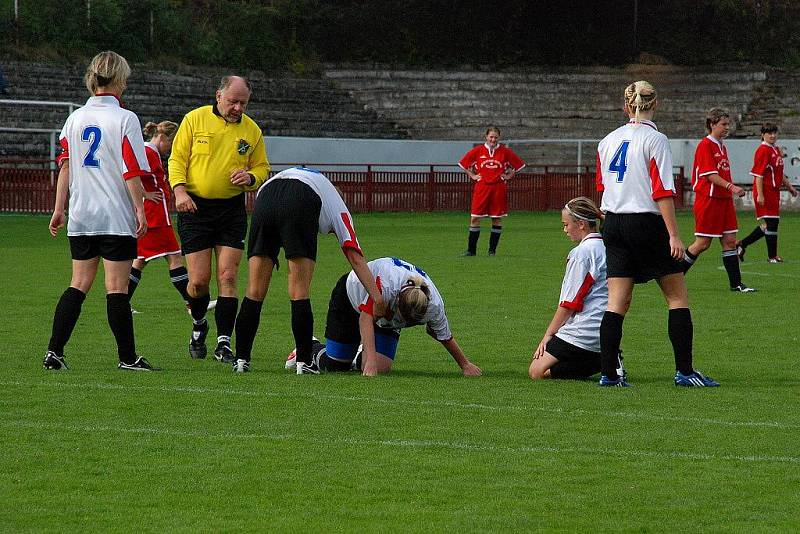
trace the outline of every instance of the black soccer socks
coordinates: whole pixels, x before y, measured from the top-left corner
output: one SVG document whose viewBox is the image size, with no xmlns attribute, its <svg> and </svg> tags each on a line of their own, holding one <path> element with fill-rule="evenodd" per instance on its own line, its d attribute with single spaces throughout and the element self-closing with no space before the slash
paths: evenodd
<svg viewBox="0 0 800 534">
<path fill-rule="evenodd" d="M 48 350 L 53 352 L 59 356 L 63 356 L 63 351 L 66 344 L 69 340 L 80 315 L 82 304 L 86 298 L 86 294 L 76 288 L 68 287 L 61 296 L 55 309 L 51 337 L 48 346 Z"/>
<path fill-rule="evenodd" d="M 502 225 L 492 225 L 490 236 L 489 245 L 489 253 L 493 255 L 496 251 L 502 232 Z"/>
<path fill-rule="evenodd" d="M 142 271 L 136 268 L 132 268 L 129 277 L 129 281 L 127 293 L 130 301 L 139 284 L 142 276 Z"/>
<path fill-rule="evenodd" d="M 694 264 L 697 259 L 698 255 L 695 255 L 689 252 L 688 247 L 685 252 L 684 257 L 682 261 L 683 272 L 685 275 L 688 271 Z"/>
<path fill-rule="evenodd" d="M 110 293 L 106 295 L 107 305 L 107 315 L 108 323 L 116 340 L 118 349 L 119 360 L 124 363 L 133 364 L 136 359 L 133 322 L 128 295 L 120 293 Z"/>
<path fill-rule="evenodd" d="M 693 327 L 690 310 L 686 308 L 669 309 L 668 322 L 668 335 L 673 348 L 676 369 L 686 376 L 693 372 L 692 359 Z"/>
<path fill-rule="evenodd" d="M 196 322 L 201 322 L 205 317 L 210 299 L 210 295 L 207 294 L 200 297 L 193 297 L 189 296 L 188 299 L 193 320 Z"/>
<path fill-rule="evenodd" d="M 467 251 L 473 255 L 477 254 L 476 253 L 478 240 L 479 240 L 481 230 L 479 226 L 475 227 L 469 226 L 468 245 Z"/>
<path fill-rule="evenodd" d="M 170 281 L 176 289 L 181 295 L 185 302 L 189 302 L 190 299 L 187 288 L 188 284 L 188 273 L 186 268 L 182 266 L 169 270 Z"/>
<path fill-rule="evenodd" d="M 738 254 L 736 249 L 731 250 L 722 250 L 722 260 L 729 279 L 730 288 L 738 287 L 741 283 L 741 277 Z"/>
<path fill-rule="evenodd" d="M 311 355 L 313 331 L 313 314 L 311 306 L 310 299 L 291 300 L 291 326 L 295 341 L 297 363 L 311 364 Z"/>
<path fill-rule="evenodd" d="M 767 253 L 769 259 L 777 257 L 778 230 L 779 220 L 778 218 L 770 217 L 764 219 L 766 224 L 765 239 L 767 246 Z"/>
<path fill-rule="evenodd" d="M 236 338 L 235 336 L 236 354 L 236 358 L 245 360 L 249 362 L 251 359 L 252 348 L 259 325 L 263 301 L 255 301 L 246 297 L 243 298 L 235 324 Z"/>
<path fill-rule="evenodd" d="M 741 241 L 740 245 L 744 248 L 746 248 L 760 239 L 765 235 L 763 230 L 759 224 L 747 237 L 746 237 Z"/>
<path fill-rule="evenodd" d="M 612 380 L 618 379 L 617 369 L 619 361 L 619 352 L 623 330 L 624 316 L 614 312 L 606 311 L 603 316 L 600 327 L 601 361 L 601 374 Z"/>
<path fill-rule="evenodd" d="M 228 297 L 218 296 L 215 311 L 215 319 L 217 330 L 217 335 L 230 337 L 233 333 L 238 307 L 238 298 L 234 297 Z M 208 302 L 207 300 L 206 307 Z"/>
</svg>

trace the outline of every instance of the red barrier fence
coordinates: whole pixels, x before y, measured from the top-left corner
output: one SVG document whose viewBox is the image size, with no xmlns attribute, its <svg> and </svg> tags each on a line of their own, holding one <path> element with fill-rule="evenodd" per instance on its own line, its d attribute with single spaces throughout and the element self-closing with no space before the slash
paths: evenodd
<svg viewBox="0 0 800 534">
<path fill-rule="evenodd" d="M 421 170 L 372 170 L 392 167 L 385 165 L 361 165 L 367 170 L 333 170 L 324 172 L 341 191 L 348 206 L 355 212 L 372 212 L 389 211 L 400 212 L 469 211 L 472 184 L 462 171 L 436 170 L 436 166 L 402 165 L 402 169 L 417 168 Z M 587 196 L 599 202 L 600 194 L 595 191 L 594 167 L 554 167 L 548 166 L 521 173 L 509 182 L 509 209 L 524 211 L 539 211 L 559 209 L 570 199 L 577 196 Z M 55 194 L 55 178 L 49 169 L 0 168 L 0 212 L 51 213 Z M 683 208 L 684 174 L 681 166 L 675 176 L 678 193 L 676 205 Z M 255 193 L 248 193 L 247 207 L 251 210 Z"/>
</svg>

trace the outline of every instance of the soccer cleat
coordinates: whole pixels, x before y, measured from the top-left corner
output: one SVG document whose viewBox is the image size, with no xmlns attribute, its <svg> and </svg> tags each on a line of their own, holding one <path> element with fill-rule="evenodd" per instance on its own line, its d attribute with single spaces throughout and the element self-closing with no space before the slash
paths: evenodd
<svg viewBox="0 0 800 534">
<path fill-rule="evenodd" d="M 296 348 L 289 353 L 285 362 L 285 370 L 296 370 Z"/>
<path fill-rule="evenodd" d="M 131 306 L 130 309 L 132 315 L 138 314 L 142 313 L 138 311 Z"/>
<path fill-rule="evenodd" d="M 317 375 L 320 374 L 320 370 L 316 362 L 307 363 L 301 362 L 296 362 L 296 374 L 300 375 L 305 374 L 313 374 Z"/>
<path fill-rule="evenodd" d="M 59 356 L 52 351 L 48 351 L 45 356 L 43 360 L 43 368 L 46 370 L 68 370 L 69 368 L 67 364 L 63 355 Z"/>
<path fill-rule="evenodd" d="M 359 344 L 355 357 L 351 363 L 350 370 L 353 371 L 362 371 L 363 351 L 363 344 Z"/>
<path fill-rule="evenodd" d="M 476 256 L 476 253 L 468 250 L 463 252 L 459 255 L 462 257 L 471 257 Z"/>
<path fill-rule="evenodd" d="M 747 293 L 757 291 L 755 290 L 757 289 L 746 286 L 743 282 L 737 286 L 731 287 L 731 291 L 736 292 Z"/>
<path fill-rule="evenodd" d="M 630 384 L 627 383 L 624 377 L 620 376 L 615 380 L 610 379 L 606 375 L 602 375 L 598 383 L 600 387 L 630 387 Z"/>
<path fill-rule="evenodd" d="M 209 301 L 207 308 L 207 311 L 210 311 L 215 309 L 217 305 L 217 299 Z"/>
<path fill-rule="evenodd" d="M 492 250 L 489 250 L 488 252 L 488 256 L 494 256 L 496 255 L 496 251 Z"/>
<path fill-rule="evenodd" d="M 744 262 L 745 252 L 745 247 L 743 246 L 742 245 L 740 241 L 737 241 L 735 245 L 736 247 L 737 254 L 740 262 Z"/>
<path fill-rule="evenodd" d="M 232 364 L 236 359 L 232 350 L 229 344 L 225 343 L 219 343 L 214 351 L 214 357 L 218 362 Z"/>
<path fill-rule="evenodd" d="M 204 320 L 202 324 L 194 324 L 189 345 L 189 354 L 192 359 L 204 359 L 207 354 L 207 349 L 205 343 L 209 328 L 208 322 Z"/>
<path fill-rule="evenodd" d="M 775 264 L 784 262 L 783 258 L 779 256 L 775 256 L 768 259 L 768 263 Z"/>
<path fill-rule="evenodd" d="M 676 386 L 689 387 L 717 387 L 721 385 L 711 378 L 705 376 L 696 370 L 688 375 L 683 375 L 680 371 L 676 371 L 676 374 L 674 378 L 674 382 Z"/>
<path fill-rule="evenodd" d="M 250 362 L 246 360 L 242 359 L 236 359 L 232 366 L 235 373 L 246 373 L 250 371 Z"/>
<path fill-rule="evenodd" d="M 621 348 L 618 352 L 618 360 L 619 366 L 616 370 L 618 376 L 622 377 L 623 381 L 627 379 L 627 371 L 624 367 L 623 362 L 624 360 Z"/>
<path fill-rule="evenodd" d="M 158 370 L 151 365 L 144 357 L 138 356 L 134 363 L 127 363 L 120 361 L 118 365 L 118 369 L 122 370 L 141 371 L 153 371 Z"/>
</svg>

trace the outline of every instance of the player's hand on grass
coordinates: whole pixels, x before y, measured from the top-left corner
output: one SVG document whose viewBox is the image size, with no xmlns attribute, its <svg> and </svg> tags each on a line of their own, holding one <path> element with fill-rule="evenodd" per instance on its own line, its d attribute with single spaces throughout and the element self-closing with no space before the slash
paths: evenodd
<svg viewBox="0 0 800 534">
<path fill-rule="evenodd" d="M 64 225 L 65 216 L 63 211 L 60 212 L 54 211 L 49 224 L 49 231 L 54 238 L 57 234 L 59 229 L 63 227 Z"/>
<path fill-rule="evenodd" d="M 469 361 L 462 369 L 462 374 L 465 376 L 481 376 L 482 372 L 480 368 Z"/>
<path fill-rule="evenodd" d="M 373 362 L 366 362 L 362 370 L 362 376 L 373 377 L 377 376 L 378 372 L 377 365 Z"/>
</svg>

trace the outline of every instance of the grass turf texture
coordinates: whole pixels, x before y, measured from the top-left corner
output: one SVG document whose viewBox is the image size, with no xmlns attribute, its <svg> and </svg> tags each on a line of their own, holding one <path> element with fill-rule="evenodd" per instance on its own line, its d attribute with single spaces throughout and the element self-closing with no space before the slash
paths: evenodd
<svg viewBox="0 0 800 534">
<path fill-rule="evenodd" d="M 484 224 L 477 258 L 458 258 L 467 241 L 465 214 L 380 214 L 355 216 L 360 239 L 369 258 L 392 254 L 416 263 L 430 274 L 443 294 L 455 338 L 485 375 L 465 379 L 444 349 L 419 328 L 403 331 L 394 372 L 373 380 L 350 374 L 298 376 L 283 371 L 283 359 L 292 347 L 284 266 L 273 278 L 254 351 L 253 373 L 238 376 L 212 358 L 194 362 L 186 356 L 190 321 L 161 260 L 148 265 L 134 300 L 138 351 L 165 371 L 147 374 L 116 371 L 115 345 L 106 322 L 102 274 L 95 283 L 66 352 L 71 371 L 47 373 L 41 369 L 56 301 L 69 282 L 70 264 L 67 237 L 49 238 L 46 217 L 2 216 L 2 249 L 0 394 L 0 530 L 203 531 L 428 531 L 611 530 L 797 531 L 800 527 L 800 417 L 798 413 L 798 333 L 793 318 L 800 302 L 800 216 L 788 213 L 781 221 L 779 251 L 787 260 L 783 265 L 767 265 L 764 240 L 749 249 L 742 278 L 759 292 L 739 295 L 729 292 L 717 242 L 701 258 L 688 277 L 694 322 L 696 367 L 722 382 L 722 387 L 701 391 L 673 387 L 673 360 L 666 333 L 666 307 L 655 283 L 637 287 L 622 343 L 633 389 L 601 389 L 593 382 L 531 382 L 527 376 L 528 361 L 556 306 L 566 253 L 573 245 L 562 235 L 558 213 L 515 213 L 506 220 L 497 258 L 487 257 L 488 225 Z M 312 293 L 316 334 L 322 337 L 329 290 L 347 267 L 334 238 L 322 238 Z M 686 245 L 691 238 L 691 213 L 678 214 Z M 750 213 L 740 214 L 741 236 L 755 225 Z"/>
</svg>

